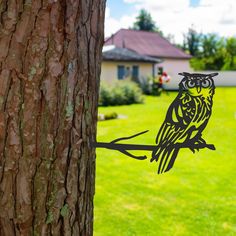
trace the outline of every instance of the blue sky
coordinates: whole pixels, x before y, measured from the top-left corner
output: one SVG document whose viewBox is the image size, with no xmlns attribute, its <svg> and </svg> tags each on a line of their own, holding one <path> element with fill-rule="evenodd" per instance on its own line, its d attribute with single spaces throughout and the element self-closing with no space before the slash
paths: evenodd
<svg viewBox="0 0 236 236">
<path fill-rule="evenodd" d="M 141 8 L 144 8 L 151 13 L 152 16 L 158 27 L 163 31 L 166 36 L 171 34 L 177 43 L 181 43 L 183 39 L 183 34 L 187 32 L 188 28 L 194 26 L 195 29 L 203 33 L 216 33 L 222 36 L 230 36 L 235 35 L 236 23 L 236 0 L 157 0 L 107 0 L 107 4 L 105 24 L 105 34 L 107 37 L 121 28 L 128 28 L 132 26 L 138 13 Z"/>
<path fill-rule="evenodd" d="M 135 9 L 134 5 L 133 4 L 125 3 L 124 4 L 123 0 L 107 0 L 107 7 L 109 7 L 112 15 L 113 15 L 114 18 L 118 19 L 123 15 L 127 15 L 132 13 Z"/>
<path fill-rule="evenodd" d="M 132 14 L 135 10 L 135 5 L 130 3 L 126 3 L 122 0 L 107 0 L 107 8 L 108 6 L 114 18 L 119 19 L 123 15 L 127 15 Z M 190 0 L 189 2 L 190 6 L 195 7 L 199 5 L 200 0 Z"/>
<path fill-rule="evenodd" d="M 201 0 L 190 0 L 190 6 L 195 7 L 197 7 L 199 5 L 200 1 Z"/>
</svg>

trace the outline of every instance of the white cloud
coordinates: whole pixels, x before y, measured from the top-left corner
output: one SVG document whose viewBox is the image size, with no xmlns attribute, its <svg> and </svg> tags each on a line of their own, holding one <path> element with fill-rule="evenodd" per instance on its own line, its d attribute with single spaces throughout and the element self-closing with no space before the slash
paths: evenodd
<svg viewBox="0 0 236 236">
<path fill-rule="evenodd" d="M 106 10 L 105 23 L 105 36 L 107 37 L 116 32 L 120 29 L 123 28 L 128 28 L 132 26 L 135 19 L 137 13 L 133 13 L 135 14 L 129 16 L 127 15 L 122 16 L 119 20 L 116 19 L 112 17 L 110 13 L 110 10 L 107 6 Z"/>
<path fill-rule="evenodd" d="M 148 10 L 157 24 L 164 33 L 165 35 L 172 34 L 175 36 L 176 42 L 182 42 L 183 33 L 187 32 L 188 28 L 194 25 L 196 30 L 205 33 L 217 33 L 222 36 L 230 36 L 235 35 L 236 21 L 236 4 L 235 0 L 201 0 L 199 6 L 195 7 L 191 7 L 189 4 L 189 0 L 175 0 L 177 1 L 169 0 L 124 0 L 124 2 L 134 4 L 136 11 L 132 16 L 123 16 L 118 20 L 114 19 L 111 15 L 106 18 L 106 26 L 105 28 L 107 36 L 120 28 L 127 28 L 132 25 L 139 9 L 144 8 Z"/>
</svg>

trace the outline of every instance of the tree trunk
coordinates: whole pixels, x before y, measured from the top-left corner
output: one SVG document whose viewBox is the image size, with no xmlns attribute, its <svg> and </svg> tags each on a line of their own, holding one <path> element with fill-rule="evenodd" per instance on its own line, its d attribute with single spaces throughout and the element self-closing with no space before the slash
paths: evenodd
<svg viewBox="0 0 236 236">
<path fill-rule="evenodd" d="M 0 0 L 0 7 L 0 235 L 92 235 L 93 231 L 93 206 L 95 167 L 95 150 L 91 148 L 91 142 L 95 142 L 96 130 L 98 94 L 101 57 L 101 51 L 103 43 L 103 26 L 105 7 L 105 0 Z"/>
</svg>

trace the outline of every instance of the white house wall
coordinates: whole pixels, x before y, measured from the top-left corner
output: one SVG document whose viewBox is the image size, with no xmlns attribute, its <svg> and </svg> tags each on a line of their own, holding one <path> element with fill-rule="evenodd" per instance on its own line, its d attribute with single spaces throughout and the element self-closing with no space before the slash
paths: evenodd
<svg viewBox="0 0 236 236">
<path fill-rule="evenodd" d="M 132 62 L 108 62 L 104 61 L 102 62 L 101 73 L 101 81 L 111 82 L 116 81 L 118 80 L 117 75 L 117 69 L 118 65 L 122 65 L 126 67 L 130 67 L 131 71 L 132 70 L 132 66 L 139 66 L 139 76 L 142 77 L 147 78 L 148 76 L 152 76 L 153 68 L 151 63 Z"/>
<path fill-rule="evenodd" d="M 193 70 L 189 67 L 189 63 L 188 60 L 166 59 L 164 60 L 166 61 L 156 65 L 159 67 L 163 67 L 163 70 L 167 72 L 171 77 L 171 81 L 168 83 L 164 85 L 166 89 L 174 90 L 178 90 L 178 85 L 181 80 L 183 77 L 178 75 L 179 72 L 192 72 L 193 74 Z M 131 67 L 134 65 L 138 65 L 140 69 L 140 75 L 145 78 L 149 76 L 152 76 L 152 64 L 148 63 L 141 63 L 119 62 L 103 62 L 102 64 L 101 77 L 101 81 L 105 81 L 110 82 L 117 81 L 117 67 L 118 65 L 122 65 Z M 220 71 L 218 76 L 214 78 L 214 79 L 216 86 L 236 86 L 236 71 Z M 211 73 L 215 71 L 213 71 L 194 71 L 194 73 Z"/>
<path fill-rule="evenodd" d="M 187 59 L 164 59 L 163 63 L 157 64 L 157 67 L 162 67 L 164 72 L 166 72 L 171 78 L 170 82 L 164 86 L 168 89 L 174 89 L 178 88 L 178 84 L 181 78 L 182 77 L 178 75 L 178 73 L 183 72 L 192 72 L 192 70 L 189 64 L 189 60 Z"/>
</svg>

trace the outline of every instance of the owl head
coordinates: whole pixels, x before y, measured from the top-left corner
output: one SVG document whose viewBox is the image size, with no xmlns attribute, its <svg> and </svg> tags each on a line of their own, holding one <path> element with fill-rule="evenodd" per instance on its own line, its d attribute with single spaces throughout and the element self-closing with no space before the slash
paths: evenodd
<svg viewBox="0 0 236 236">
<path fill-rule="evenodd" d="M 193 97 L 200 96 L 204 96 L 213 95 L 215 87 L 213 79 L 214 76 L 218 75 L 218 73 L 204 74 L 190 73 L 184 72 L 178 74 L 184 76 L 179 85 L 180 90 L 182 91 L 186 91 L 190 96 L 195 96 Z"/>
</svg>

